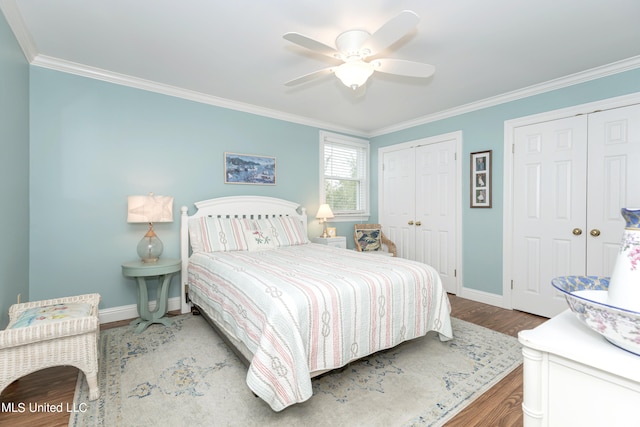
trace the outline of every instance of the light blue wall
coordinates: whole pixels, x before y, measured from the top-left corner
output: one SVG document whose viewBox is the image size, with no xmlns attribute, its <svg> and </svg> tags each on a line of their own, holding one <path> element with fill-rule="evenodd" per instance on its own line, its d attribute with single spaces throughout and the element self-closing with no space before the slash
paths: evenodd
<svg viewBox="0 0 640 427">
<path fill-rule="evenodd" d="M 512 119 L 636 92 L 640 91 L 640 70 L 634 70 L 604 78 L 468 113 L 380 136 L 371 139 L 372 191 L 372 205 L 377 210 L 378 179 L 377 172 L 378 148 L 459 130 L 463 131 L 462 175 L 463 191 L 462 231 L 463 235 L 463 287 L 500 295 L 502 291 L 503 188 L 504 138 L 504 121 Z M 469 188 L 469 153 L 493 149 L 493 209 L 470 209 L 468 200 Z"/>
<path fill-rule="evenodd" d="M 194 211 L 193 202 L 219 196 L 250 194 L 278 197 L 302 203 L 313 217 L 318 206 L 319 129 L 216 107 L 36 67 L 31 67 L 31 171 L 30 198 L 31 205 L 30 290 L 33 299 L 98 291 L 103 296 L 101 309 L 136 303 L 135 283 L 121 275 L 121 263 L 137 257 L 135 247 L 146 230 L 145 224 L 128 224 L 126 220 L 127 196 L 154 191 L 157 195 L 174 195 L 174 223 L 156 224 L 154 228 L 165 245 L 165 257 L 179 257 L 179 215 L 182 204 Z M 223 184 L 223 155 L 224 151 L 275 156 L 277 165 L 277 186 Z M 178 296 L 178 282 L 174 279 L 171 295 Z"/>
<path fill-rule="evenodd" d="M 28 256 L 29 228 L 29 199 L 28 195 L 29 177 L 29 121 L 28 100 L 29 70 L 27 62 L 3 15 L 0 12 L 0 199 L 2 203 L 0 211 L 0 329 L 4 328 L 8 322 L 7 311 L 10 305 L 16 302 L 17 294 L 21 292 L 23 301 L 29 299 L 29 263 Z"/>
</svg>

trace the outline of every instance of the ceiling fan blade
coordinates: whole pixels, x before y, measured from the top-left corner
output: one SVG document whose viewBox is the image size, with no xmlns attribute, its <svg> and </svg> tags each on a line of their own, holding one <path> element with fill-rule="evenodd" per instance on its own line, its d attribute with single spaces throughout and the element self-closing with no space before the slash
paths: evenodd
<svg viewBox="0 0 640 427">
<path fill-rule="evenodd" d="M 299 45 L 315 52 L 323 54 L 335 58 L 338 53 L 336 49 L 325 44 L 310 38 L 299 33 L 293 32 L 288 33 L 284 34 L 283 38 L 291 42 Z"/>
<path fill-rule="evenodd" d="M 428 64 L 396 59 L 377 59 L 371 62 L 374 66 L 374 70 L 384 73 L 406 76 L 413 77 L 425 78 L 429 77 L 435 73 L 435 66 Z"/>
<path fill-rule="evenodd" d="M 409 10 L 405 10 L 398 15 L 387 22 L 370 36 L 371 37 L 363 44 L 362 49 L 368 49 L 371 53 L 368 55 L 373 55 L 384 50 L 409 33 L 412 29 L 416 27 L 420 19 L 418 15 L 414 12 Z"/>
<path fill-rule="evenodd" d="M 333 73 L 337 67 L 329 67 L 304 75 L 292 80 L 285 83 L 285 86 L 293 86 L 308 82 L 322 77 Z"/>
</svg>

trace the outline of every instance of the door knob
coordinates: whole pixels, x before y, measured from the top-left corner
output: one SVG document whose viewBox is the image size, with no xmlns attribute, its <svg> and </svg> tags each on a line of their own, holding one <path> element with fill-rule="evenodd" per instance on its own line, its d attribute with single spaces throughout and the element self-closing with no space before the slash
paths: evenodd
<svg viewBox="0 0 640 427">
<path fill-rule="evenodd" d="M 572 233 L 576 236 L 578 236 L 582 234 L 582 230 L 579 228 L 574 228 L 572 231 Z"/>
<path fill-rule="evenodd" d="M 408 223 L 408 225 L 414 225 L 414 221 L 412 220 L 411 219 Z"/>
<path fill-rule="evenodd" d="M 592 229 L 590 232 L 590 235 L 594 237 L 598 237 L 601 233 L 600 230 L 596 229 Z"/>
<path fill-rule="evenodd" d="M 417 226 L 421 226 L 421 221 L 418 221 L 414 224 Z"/>
</svg>

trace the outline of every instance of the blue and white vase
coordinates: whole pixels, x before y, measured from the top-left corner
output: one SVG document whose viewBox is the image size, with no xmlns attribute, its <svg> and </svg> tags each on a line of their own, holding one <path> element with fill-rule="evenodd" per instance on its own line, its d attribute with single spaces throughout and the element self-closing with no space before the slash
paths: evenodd
<svg viewBox="0 0 640 427">
<path fill-rule="evenodd" d="M 640 208 L 636 209 L 632 209 L 622 208 L 621 213 L 626 222 L 619 253 L 616 259 L 608 290 L 608 305 L 615 307 L 633 311 L 640 312 Z"/>
</svg>

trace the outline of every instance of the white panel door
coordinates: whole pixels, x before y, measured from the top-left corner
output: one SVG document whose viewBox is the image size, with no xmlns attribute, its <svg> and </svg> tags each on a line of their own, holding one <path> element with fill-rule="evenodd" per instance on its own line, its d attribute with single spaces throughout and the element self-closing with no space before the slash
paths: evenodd
<svg viewBox="0 0 640 427">
<path fill-rule="evenodd" d="M 415 227 L 413 226 L 415 214 L 415 165 L 414 148 L 408 148 L 384 153 L 382 157 L 383 167 L 383 186 L 381 190 L 381 196 L 384 201 L 383 208 L 380 216 L 380 220 L 384 228 L 385 235 L 397 245 L 397 256 L 412 259 L 415 249 Z"/>
<path fill-rule="evenodd" d="M 625 223 L 620 213 L 622 207 L 640 207 L 640 104 L 596 113 L 588 115 L 589 126 L 588 131 L 588 151 L 587 240 L 587 275 L 597 275 L 610 276 L 620 247 L 620 243 Z"/>
<path fill-rule="evenodd" d="M 552 277 L 568 275 L 595 275 L 610 276 L 619 250 L 624 224 L 619 210 L 623 207 L 640 207 L 640 104 L 549 122 L 522 127 L 515 129 L 514 172 L 513 286 L 512 297 L 512 308 L 551 317 L 568 308 L 564 299 L 550 286 Z"/>
<path fill-rule="evenodd" d="M 430 265 L 438 271 L 446 291 L 452 293 L 456 293 L 456 187 L 457 183 L 456 164 L 456 140 L 449 140 L 417 147 L 415 153 L 416 198 L 415 227 L 416 238 L 414 259 Z"/>
<path fill-rule="evenodd" d="M 515 130 L 514 167 L 514 182 L 513 277 L 512 306 L 516 309 L 550 317 L 554 316 L 567 308 L 565 300 L 551 285 L 551 279 L 557 276 L 583 274 L 585 267 L 586 241 L 585 237 L 586 217 L 587 116 L 578 116 L 560 120 L 521 127 Z"/>
</svg>

